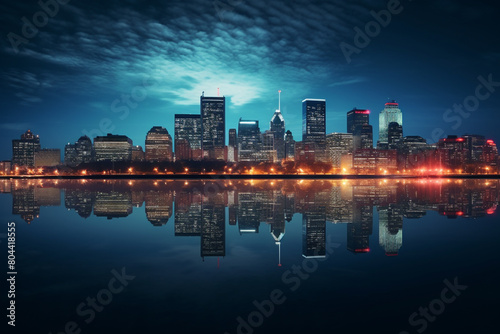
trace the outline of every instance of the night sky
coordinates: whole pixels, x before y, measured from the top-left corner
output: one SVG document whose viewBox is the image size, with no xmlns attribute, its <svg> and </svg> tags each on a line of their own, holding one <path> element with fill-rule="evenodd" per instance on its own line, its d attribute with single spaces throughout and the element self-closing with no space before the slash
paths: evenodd
<svg viewBox="0 0 500 334">
<path fill-rule="evenodd" d="M 56 10 L 53 0 L 46 0 L 51 16 L 37 13 L 42 10 L 37 0 L 3 1 L 0 7 L 2 24 L 0 52 L 1 100 L 0 160 L 12 159 L 11 141 L 29 129 L 40 135 L 42 148 L 61 148 L 88 132 L 92 137 L 109 132 L 128 135 L 136 145 L 143 146 L 147 131 L 154 125 L 165 126 L 173 137 L 175 113 L 199 113 L 199 98 L 202 92 L 207 96 L 216 96 L 218 87 L 226 99 L 226 130 L 236 128 L 239 117 L 260 120 L 261 131 L 268 129 L 270 120 L 278 104 L 278 90 L 282 89 L 282 110 L 287 129 L 292 131 L 296 140 L 301 140 L 301 101 L 305 98 L 325 98 L 327 102 L 327 132 L 346 132 L 346 113 L 354 107 L 370 109 L 375 142 L 378 136 L 378 115 L 389 98 L 397 100 L 403 112 L 404 135 L 420 135 L 430 142 L 450 134 L 482 134 L 499 142 L 500 68 L 500 47 L 497 22 L 500 12 L 494 1 L 419 0 L 389 1 L 317 1 L 313 0 L 279 1 L 250 0 L 118 1 L 71 0 Z M 371 13 L 392 10 L 390 22 L 383 27 L 369 22 L 375 20 Z M 359 38 L 355 44 L 356 27 L 362 30 L 369 27 L 370 42 Z M 465 101 L 470 111 L 446 111 Z M 481 76 L 492 84 L 477 90 Z M 349 62 L 341 49 L 351 49 Z M 38 32 L 32 31 L 34 19 L 38 24 Z"/>
</svg>

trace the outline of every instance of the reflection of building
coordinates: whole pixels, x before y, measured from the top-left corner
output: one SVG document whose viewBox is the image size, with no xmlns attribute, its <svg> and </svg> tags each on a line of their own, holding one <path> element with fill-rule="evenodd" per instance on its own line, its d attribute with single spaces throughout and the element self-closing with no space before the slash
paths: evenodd
<svg viewBox="0 0 500 334">
<path fill-rule="evenodd" d="M 205 97 L 203 93 L 200 99 L 201 116 L 202 126 L 202 149 L 204 158 L 224 160 L 225 134 L 225 97 Z"/>
<path fill-rule="evenodd" d="M 94 157 L 94 151 L 91 139 L 86 136 L 82 136 L 73 144 L 69 143 L 65 146 L 64 157 L 64 164 L 71 166 L 76 166 L 82 163 L 87 163 L 93 161 Z"/>
<path fill-rule="evenodd" d="M 225 207 L 221 205 L 207 204 L 203 203 L 202 208 L 201 242 L 201 257 L 210 256 L 225 256 Z"/>
<path fill-rule="evenodd" d="M 94 214 L 99 217 L 107 217 L 107 219 L 117 218 L 122 217 L 126 217 L 132 213 L 132 201 L 131 194 L 127 192 L 120 192 L 116 191 L 106 192 L 97 191 L 95 198 L 94 210 Z"/>
<path fill-rule="evenodd" d="M 151 128 L 147 134 L 145 144 L 145 160 L 151 162 L 173 161 L 172 139 L 170 135 L 166 129 L 159 126 L 155 126 Z"/>
<path fill-rule="evenodd" d="M 12 160 L 12 164 L 19 166 L 26 166 L 33 167 L 35 164 L 35 152 L 40 149 L 40 140 L 38 135 L 35 136 L 29 129 L 23 134 L 21 136 L 21 140 L 17 139 L 12 141 L 13 154 Z"/>
<path fill-rule="evenodd" d="M 304 206 L 302 217 L 302 245 L 303 243 L 302 251 L 303 257 L 309 258 L 320 257 L 326 257 L 326 214 L 327 194 L 324 192 L 315 192 L 310 194 L 306 193 L 302 202 Z"/>
<path fill-rule="evenodd" d="M 250 192 L 244 191 L 246 192 L 240 191 L 238 194 L 238 226 L 240 234 L 245 233 L 258 233 L 260 224 L 261 208 L 259 196 L 260 193 L 254 191 Z"/>
<path fill-rule="evenodd" d="M 90 217 L 92 210 L 94 199 L 94 195 L 91 191 L 84 189 L 66 189 L 64 193 L 65 208 L 75 210 L 81 217 L 86 218 Z"/>
<path fill-rule="evenodd" d="M 148 220 L 152 225 L 157 226 L 161 226 L 167 224 L 168 220 L 172 215 L 173 204 L 173 200 L 172 193 L 164 191 L 150 191 L 145 194 L 145 208 L 146 216 Z"/>
<path fill-rule="evenodd" d="M 176 160 L 201 160 L 202 156 L 201 145 L 202 147 L 202 129 L 201 116 L 193 114 L 175 114 L 175 152 Z"/>
<path fill-rule="evenodd" d="M 41 149 L 37 151 L 36 150 L 34 159 L 35 161 L 35 167 L 44 167 L 48 166 L 48 167 L 60 165 L 61 161 L 61 154 L 60 149 Z"/>
<path fill-rule="evenodd" d="M 379 243 L 381 247 L 383 247 L 387 256 L 393 256 L 398 255 L 399 250 L 402 245 L 402 240 L 403 216 L 398 206 L 394 205 L 391 205 L 387 208 L 379 208 L 378 212 L 379 214 Z"/>
<path fill-rule="evenodd" d="M 175 228 L 174 226 L 175 236 L 201 236 L 202 213 L 201 196 L 187 191 L 181 191 L 176 194 L 175 203 Z"/>
<path fill-rule="evenodd" d="M 306 99 L 302 101 L 302 141 L 304 145 L 304 150 L 307 151 L 306 147 L 310 147 L 310 150 L 313 152 L 315 161 L 325 161 L 326 157 L 325 153 L 326 149 L 326 100 L 322 99 Z"/>
<path fill-rule="evenodd" d="M 14 215 L 20 215 L 23 220 L 25 220 L 29 225 L 35 218 L 39 218 L 40 208 L 35 198 L 35 193 L 34 188 L 30 186 L 25 185 L 18 188 L 12 188 L 12 198 L 13 202 L 12 213 Z"/>
<path fill-rule="evenodd" d="M 355 204 L 353 210 L 353 222 L 347 226 L 347 249 L 354 253 L 366 253 L 370 251 L 369 242 L 369 237 L 372 233 L 373 225 L 373 210 L 372 206 L 362 206 L 359 204 Z"/>
<path fill-rule="evenodd" d="M 99 136 L 94 139 L 94 145 L 95 157 L 96 161 L 130 161 L 132 156 L 132 140 L 126 136 L 122 135 L 117 135 L 107 134 L 107 136 Z"/>
</svg>

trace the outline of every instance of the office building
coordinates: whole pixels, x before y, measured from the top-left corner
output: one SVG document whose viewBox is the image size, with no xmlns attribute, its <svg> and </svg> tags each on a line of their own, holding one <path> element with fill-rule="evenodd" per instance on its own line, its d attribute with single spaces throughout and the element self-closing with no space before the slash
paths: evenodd
<svg viewBox="0 0 500 334">
<path fill-rule="evenodd" d="M 132 140 L 126 136 L 120 135 L 107 134 L 107 136 L 99 136 L 94 139 L 94 145 L 95 159 L 97 162 L 102 161 L 130 161 L 132 156 Z"/>
<path fill-rule="evenodd" d="M 287 130 L 285 136 L 285 158 L 288 160 L 293 160 L 295 156 L 295 140 L 294 140 L 292 132 L 289 130 Z"/>
<path fill-rule="evenodd" d="M 348 112 L 347 115 L 347 133 L 355 134 L 356 130 L 356 128 L 365 125 L 369 124 L 369 119 L 370 111 L 365 109 L 360 109 L 354 108 L 354 109 Z"/>
<path fill-rule="evenodd" d="M 403 125 L 403 120 L 402 113 L 397 102 L 393 100 L 393 101 L 389 102 L 385 104 L 385 108 L 380 112 L 379 117 L 379 143 L 388 143 L 389 137 L 388 130 L 389 132 L 389 125 L 391 122 L 395 122 L 402 127 Z"/>
<path fill-rule="evenodd" d="M 175 146 L 175 154 L 176 160 L 202 160 L 202 124 L 200 115 L 184 114 L 175 114 L 175 132 L 174 136 Z"/>
<path fill-rule="evenodd" d="M 21 135 L 21 139 L 17 139 L 12 141 L 13 156 L 12 157 L 12 165 L 21 166 L 33 167 L 35 164 L 35 152 L 41 148 L 40 144 L 40 140 L 38 135 L 34 135 L 29 129 L 23 134 Z"/>
<path fill-rule="evenodd" d="M 314 156 L 313 161 L 326 161 L 326 100 L 322 99 L 304 99 L 302 102 L 302 140 L 304 147 L 304 149 L 309 148 L 305 154 L 308 155 L 310 152 Z"/>
<path fill-rule="evenodd" d="M 152 127 L 147 134 L 145 144 L 145 160 L 151 162 L 173 161 L 173 154 L 172 139 L 170 135 L 167 130 L 163 127 L 157 126 Z"/>
<path fill-rule="evenodd" d="M 200 98 L 200 102 L 202 129 L 202 146 L 203 158 L 206 158 L 214 160 L 224 160 L 225 136 L 225 97 L 205 97 L 203 93 Z"/>
<path fill-rule="evenodd" d="M 69 166 L 76 166 L 82 163 L 86 163 L 90 162 L 94 160 L 94 151 L 92 142 L 90 138 L 86 136 L 82 136 L 73 144 L 69 143 L 65 145 L 64 156 L 64 163 Z"/>
<path fill-rule="evenodd" d="M 259 154 L 261 147 L 261 137 L 259 125 L 259 121 L 255 120 L 243 120 L 240 118 L 238 125 L 238 162 L 255 162 L 259 161 Z"/>
</svg>

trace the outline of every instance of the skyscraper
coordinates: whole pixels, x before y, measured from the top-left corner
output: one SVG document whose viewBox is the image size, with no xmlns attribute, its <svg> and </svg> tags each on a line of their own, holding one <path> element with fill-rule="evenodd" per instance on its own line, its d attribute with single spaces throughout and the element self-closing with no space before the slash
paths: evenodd
<svg viewBox="0 0 500 334">
<path fill-rule="evenodd" d="M 201 148 L 202 144 L 201 140 L 202 136 L 202 130 L 201 117 L 200 115 L 182 114 L 175 114 L 175 133 L 174 137 L 175 141 L 175 152 L 176 160 L 201 160 L 202 156 Z"/>
<path fill-rule="evenodd" d="M 389 102 L 385 104 L 385 108 L 380 112 L 379 117 L 379 143 L 388 143 L 388 130 L 390 122 L 395 122 L 402 127 L 403 125 L 402 113 L 397 102 L 393 100 L 393 101 Z"/>
<path fill-rule="evenodd" d="M 302 141 L 305 147 L 310 147 L 315 153 L 314 161 L 326 161 L 326 156 L 325 152 L 326 148 L 326 100 L 322 99 L 304 99 L 302 102 L 302 132 L 303 136 Z"/>
<path fill-rule="evenodd" d="M 277 159 L 280 161 L 285 158 L 285 144 L 284 140 L 285 134 L 285 121 L 280 109 L 280 101 L 279 104 L 279 108 L 275 112 L 270 122 L 270 129 L 274 136 L 274 148 L 277 154 Z M 281 94 L 281 91 L 278 92 Z"/>
<path fill-rule="evenodd" d="M 215 159 L 224 159 L 225 135 L 225 97 L 205 97 L 204 94 L 200 97 L 200 103 L 202 127 L 202 149 L 204 158 Z"/>
<path fill-rule="evenodd" d="M 147 134 L 145 144 L 145 160 L 153 162 L 168 161 L 173 161 L 172 146 L 172 139 L 170 135 L 166 129 L 162 127 L 158 126 L 153 126 Z"/>
<path fill-rule="evenodd" d="M 294 159 L 295 153 L 295 140 L 294 140 L 292 132 L 289 130 L 288 130 L 285 135 L 285 158 L 290 160 Z"/>
<path fill-rule="evenodd" d="M 361 109 L 354 108 L 354 109 L 348 112 L 347 115 L 347 133 L 355 134 L 356 130 L 357 127 L 360 126 L 364 125 L 369 124 L 369 118 L 370 112 L 369 110 Z"/>
<path fill-rule="evenodd" d="M 34 135 L 29 129 L 23 134 L 21 135 L 21 139 L 12 140 L 13 155 L 12 160 L 12 165 L 25 166 L 34 167 L 35 163 L 34 159 L 36 150 L 37 151 L 41 149 L 39 135 Z"/>
<path fill-rule="evenodd" d="M 261 137 L 259 125 L 259 121 L 255 120 L 243 120 L 240 118 L 238 125 L 238 162 L 254 162 L 259 160 L 258 157 L 261 145 Z"/>
</svg>

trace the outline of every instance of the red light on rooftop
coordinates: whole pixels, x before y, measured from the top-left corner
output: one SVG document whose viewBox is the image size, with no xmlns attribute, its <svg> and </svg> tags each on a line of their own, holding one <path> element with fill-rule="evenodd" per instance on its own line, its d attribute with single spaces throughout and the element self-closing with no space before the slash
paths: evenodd
<svg viewBox="0 0 500 334">
<path fill-rule="evenodd" d="M 370 111 L 368 110 L 356 110 L 355 113 L 358 114 L 370 114 Z"/>
<path fill-rule="evenodd" d="M 370 248 L 363 248 L 359 249 L 355 249 L 355 251 L 354 249 L 355 253 L 366 253 L 370 252 Z"/>
<path fill-rule="evenodd" d="M 494 141 L 492 140 L 487 140 L 487 144 L 493 145 L 494 143 Z"/>
<path fill-rule="evenodd" d="M 456 140 L 459 142 L 463 142 L 464 140 L 464 138 L 457 138 Z"/>
<path fill-rule="evenodd" d="M 398 253 L 387 253 L 386 251 L 385 255 L 388 256 L 393 257 L 394 256 L 398 256 Z"/>
</svg>

